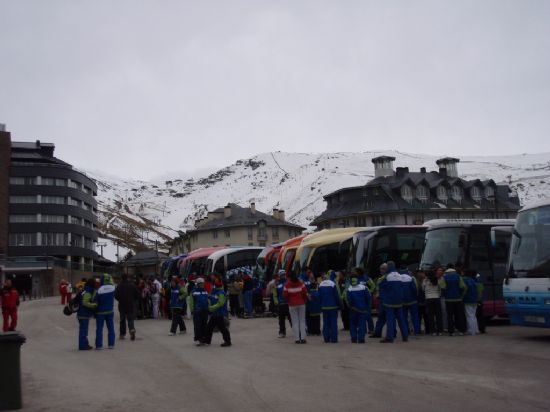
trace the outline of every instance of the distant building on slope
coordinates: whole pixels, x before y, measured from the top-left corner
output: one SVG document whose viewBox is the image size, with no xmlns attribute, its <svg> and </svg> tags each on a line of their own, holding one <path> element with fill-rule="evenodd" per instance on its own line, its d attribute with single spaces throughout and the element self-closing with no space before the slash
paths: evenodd
<svg viewBox="0 0 550 412">
<path fill-rule="evenodd" d="M 207 217 L 195 222 L 195 228 L 186 232 L 187 244 L 185 248 L 180 248 L 179 252 L 193 250 L 203 247 L 228 246 L 265 246 L 269 244 L 285 241 L 300 234 L 305 228 L 285 220 L 285 214 L 284 210 L 273 209 L 272 216 L 256 210 L 255 203 L 251 203 L 250 207 L 244 208 L 230 202 L 227 206 L 208 212 Z"/>
<path fill-rule="evenodd" d="M 327 206 L 325 211 L 310 223 L 319 229 L 358 226 L 398 225 L 421 224 L 431 219 L 496 218 L 515 218 L 520 206 L 518 197 L 511 191 L 508 185 L 497 184 L 492 180 L 465 180 L 459 177 L 457 165 L 460 159 L 448 157 L 437 160 L 438 171 L 427 172 L 424 167 L 417 172 L 411 172 L 408 167 L 398 167 L 395 171 L 393 165 L 394 157 L 382 156 L 371 159 L 375 169 L 375 177 L 364 185 L 340 189 L 324 196 Z"/>
</svg>

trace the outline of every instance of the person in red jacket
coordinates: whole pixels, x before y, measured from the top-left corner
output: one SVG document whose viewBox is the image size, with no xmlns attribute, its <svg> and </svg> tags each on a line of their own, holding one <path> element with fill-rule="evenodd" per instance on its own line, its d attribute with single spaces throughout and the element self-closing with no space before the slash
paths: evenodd
<svg viewBox="0 0 550 412">
<path fill-rule="evenodd" d="M 289 279 L 284 286 L 283 295 L 288 303 L 290 315 L 292 322 L 292 326 L 296 344 L 306 344 L 306 302 L 309 298 L 306 287 L 302 281 L 298 279 L 297 274 L 292 270 L 289 275 Z"/>
<path fill-rule="evenodd" d="M 67 303 L 68 303 L 67 297 L 67 293 L 68 283 L 63 279 L 62 279 L 59 284 L 59 292 L 61 299 L 61 304 L 64 305 Z"/>
<path fill-rule="evenodd" d="M 17 291 L 12 285 L 11 279 L 7 279 L 2 290 L 1 299 L 1 304 L 3 319 L 3 332 L 11 331 L 15 331 L 17 324 L 17 308 L 19 305 L 19 296 Z"/>
</svg>

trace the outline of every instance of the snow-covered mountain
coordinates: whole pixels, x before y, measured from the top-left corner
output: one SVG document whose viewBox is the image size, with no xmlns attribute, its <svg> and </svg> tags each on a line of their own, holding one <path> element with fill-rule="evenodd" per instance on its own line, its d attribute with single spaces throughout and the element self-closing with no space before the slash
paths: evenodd
<svg viewBox="0 0 550 412">
<path fill-rule="evenodd" d="M 151 248 L 157 242 L 160 248 L 182 231 L 192 228 L 195 219 L 206 216 L 207 211 L 226 205 L 229 201 L 246 207 L 253 200 L 258 210 L 268 213 L 274 208 L 285 210 L 287 219 L 293 222 L 307 227 L 312 220 L 325 209 L 324 195 L 340 188 L 364 184 L 374 176 L 374 169 L 371 160 L 375 156 L 386 155 L 396 157 L 394 167 L 408 167 L 412 171 L 425 167 L 429 170 L 438 170 L 435 162 L 440 156 L 412 154 L 395 151 L 371 151 L 356 153 L 328 153 L 320 154 L 275 152 L 261 154 L 249 159 L 238 160 L 233 164 L 202 178 L 184 180 L 174 176 L 172 180 L 152 181 L 127 180 L 92 172 L 85 172 L 96 181 L 99 189 L 98 193 L 100 229 L 103 233 L 102 242 L 107 243 L 104 252 L 105 257 L 115 259 L 114 241 L 120 244 L 119 253 L 121 257 L 130 249 L 134 250 L 142 248 L 144 244 Z M 491 178 L 498 182 L 506 182 L 517 192 L 523 204 L 544 198 L 550 198 L 550 153 L 492 157 L 488 156 L 469 156 L 461 158 L 459 165 L 459 175 L 466 179 L 478 178 L 485 179 Z"/>
</svg>

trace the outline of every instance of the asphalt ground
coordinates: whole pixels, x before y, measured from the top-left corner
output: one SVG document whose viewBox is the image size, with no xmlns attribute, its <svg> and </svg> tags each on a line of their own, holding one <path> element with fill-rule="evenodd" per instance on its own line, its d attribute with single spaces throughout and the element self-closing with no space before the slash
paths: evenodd
<svg viewBox="0 0 550 412">
<path fill-rule="evenodd" d="M 115 350 L 77 351 L 77 321 L 75 316 L 65 317 L 57 298 L 22 302 L 18 328 L 28 339 L 22 347 L 22 378 L 24 411 L 283 411 L 427 411 L 431 410 L 466 411 L 550 411 L 550 330 L 492 324 L 485 335 L 457 337 L 438 337 L 424 336 L 406 343 L 380 344 L 377 339 L 368 339 L 365 345 L 351 344 L 347 332 L 340 332 L 338 344 L 325 344 L 320 337 L 309 337 L 307 345 L 295 345 L 289 328 L 285 339 L 277 339 L 278 324 L 276 318 L 234 319 L 231 323 L 232 347 L 220 348 L 221 334 L 215 334 L 210 347 L 194 347 L 192 334 L 169 336 L 169 320 L 141 320 L 136 322 L 137 340 L 117 340 Z M 89 337 L 92 344 L 96 325 L 92 320 Z M 192 330 L 192 323 L 186 319 L 188 330 Z"/>
</svg>

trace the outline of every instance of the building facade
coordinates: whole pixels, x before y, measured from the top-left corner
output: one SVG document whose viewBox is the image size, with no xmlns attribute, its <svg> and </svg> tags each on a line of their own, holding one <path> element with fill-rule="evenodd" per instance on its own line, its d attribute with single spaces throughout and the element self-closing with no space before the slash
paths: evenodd
<svg viewBox="0 0 550 412">
<path fill-rule="evenodd" d="M 98 235 L 96 230 L 97 218 L 97 187 L 94 181 L 61 160 L 54 157 L 54 144 L 37 142 L 12 142 L 10 134 L 4 130 L 0 130 L 0 256 L 4 262 L 4 272 L 15 277 L 18 273 L 39 274 L 41 270 L 50 270 L 56 266 L 62 266 L 70 270 L 91 271 L 99 255 L 95 252 Z"/>
<path fill-rule="evenodd" d="M 458 176 L 458 167 L 459 159 L 447 157 L 437 160 L 438 170 L 429 172 L 423 167 L 417 172 L 411 172 L 407 167 L 394 169 L 393 165 L 394 157 L 382 156 L 373 159 L 376 177 L 362 186 L 343 188 L 323 197 L 327 204 L 326 210 L 311 223 L 319 229 L 358 226 L 401 225 L 420 224 L 433 219 L 454 219 L 515 218 L 520 206 L 518 197 L 511 191 L 508 185 L 497 184 L 492 180 L 464 180 Z"/>
<path fill-rule="evenodd" d="M 186 232 L 185 237 L 188 251 L 203 247 L 228 246 L 262 246 L 285 241 L 302 233 L 304 228 L 289 222 L 285 220 L 285 214 L 283 210 L 274 209 L 272 216 L 256 210 L 254 202 L 247 209 L 231 203 L 226 206 L 212 211 L 205 218 L 195 222 L 195 228 Z"/>
</svg>

